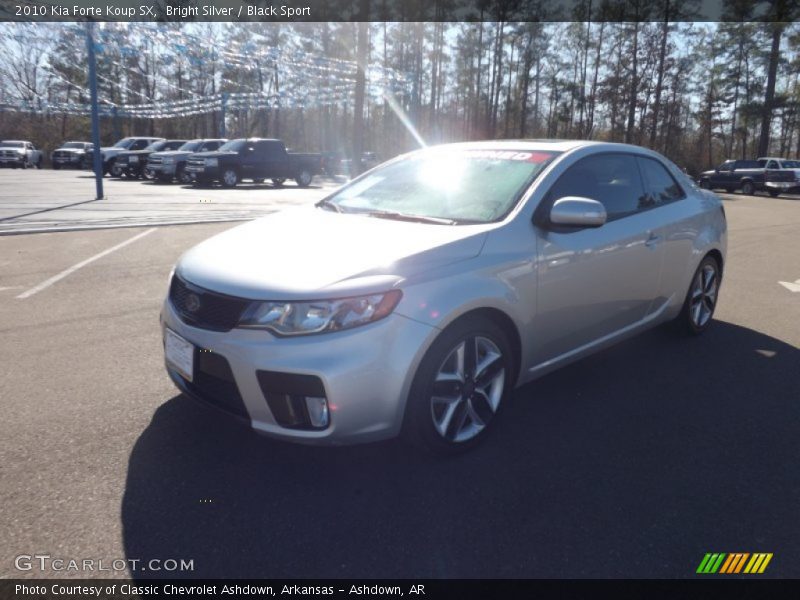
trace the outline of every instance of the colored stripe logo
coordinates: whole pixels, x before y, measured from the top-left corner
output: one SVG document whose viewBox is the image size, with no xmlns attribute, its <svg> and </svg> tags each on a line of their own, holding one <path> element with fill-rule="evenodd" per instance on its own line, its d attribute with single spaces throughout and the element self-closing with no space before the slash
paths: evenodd
<svg viewBox="0 0 800 600">
<path fill-rule="evenodd" d="M 696 571 L 699 574 L 759 574 L 764 573 L 773 556 L 773 553 L 706 553 Z"/>
</svg>

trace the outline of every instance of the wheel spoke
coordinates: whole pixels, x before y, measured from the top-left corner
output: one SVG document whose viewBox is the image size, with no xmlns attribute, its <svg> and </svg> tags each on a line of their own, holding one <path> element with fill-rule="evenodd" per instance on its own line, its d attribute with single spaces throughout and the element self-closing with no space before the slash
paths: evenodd
<svg viewBox="0 0 800 600">
<path fill-rule="evenodd" d="M 465 402 L 466 408 L 466 412 L 471 422 L 478 427 L 482 429 L 486 426 L 486 422 L 484 420 L 480 415 L 473 404 L 472 398 Z"/>
<path fill-rule="evenodd" d="M 701 325 L 700 318 L 702 307 L 702 300 L 693 305 L 691 312 L 691 316 L 693 321 L 696 325 Z"/>
<path fill-rule="evenodd" d="M 446 437 L 448 428 L 450 425 L 453 416 L 459 403 L 461 403 L 461 398 L 443 398 L 436 397 L 432 398 L 432 408 L 442 407 L 442 411 L 440 416 L 436 419 L 436 412 L 434 409 L 434 423 L 441 436 Z"/>
<path fill-rule="evenodd" d="M 468 417 L 467 410 L 467 402 L 459 402 L 453 404 L 453 408 L 452 412 L 449 416 L 448 422 L 444 428 L 444 437 L 452 441 L 456 440 L 456 439 L 463 428 Z"/>
<path fill-rule="evenodd" d="M 482 422 L 487 423 L 492 418 L 497 408 L 493 406 L 488 395 L 481 391 L 476 391 L 469 401 L 472 408 L 479 416 Z"/>
<path fill-rule="evenodd" d="M 492 383 L 498 375 L 502 373 L 504 369 L 504 363 L 501 355 L 495 353 L 491 353 L 484 358 L 478 366 L 475 378 L 476 387 L 482 388 Z"/>
</svg>

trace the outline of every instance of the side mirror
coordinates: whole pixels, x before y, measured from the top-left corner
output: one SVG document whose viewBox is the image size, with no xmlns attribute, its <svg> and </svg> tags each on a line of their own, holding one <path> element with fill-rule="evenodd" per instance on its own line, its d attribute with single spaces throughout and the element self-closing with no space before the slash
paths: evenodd
<svg viewBox="0 0 800 600">
<path fill-rule="evenodd" d="M 556 200 L 551 209 L 550 214 L 550 222 L 554 224 L 581 227 L 600 227 L 607 221 L 607 214 L 603 204 L 595 200 L 583 197 L 573 196 L 568 196 Z"/>
</svg>

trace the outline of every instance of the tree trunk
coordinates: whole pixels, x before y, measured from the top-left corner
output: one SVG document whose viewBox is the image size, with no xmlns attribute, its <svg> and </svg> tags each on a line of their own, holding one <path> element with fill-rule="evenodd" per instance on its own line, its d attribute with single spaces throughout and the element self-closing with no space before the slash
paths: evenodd
<svg viewBox="0 0 800 600">
<path fill-rule="evenodd" d="M 770 132 L 772 117 L 776 77 L 779 58 L 779 54 L 781 37 L 785 23 L 772 23 L 772 40 L 769 60 L 767 84 L 762 115 L 758 150 L 757 154 L 760 156 L 765 156 L 769 154 Z"/>
<path fill-rule="evenodd" d="M 361 159 L 364 148 L 363 144 L 364 122 L 363 111 L 366 79 L 364 70 L 367 62 L 368 44 L 368 31 L 369 23 L 361 20 L 358 24 L 357 49 L 357 70 L 354 105 L 353 126 L 353 156 L 352 163 L 353 171 L 352 175 L 357 177 L 362 171 L 362 164 Z"/>
</svg>

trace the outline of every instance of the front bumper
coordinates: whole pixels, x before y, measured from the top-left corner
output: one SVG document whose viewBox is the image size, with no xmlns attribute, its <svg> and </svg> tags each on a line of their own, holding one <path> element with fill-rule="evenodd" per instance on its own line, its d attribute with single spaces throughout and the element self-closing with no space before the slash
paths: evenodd
<svg viewBox="0 0 800 600">
<path fill-rule="evenodd" d="M 788 193 L 793 192 L 800 191 L 800 182 L 768 182 L 764 182 L 767 189 L 775 190 Z"/>
<path fill-rule="evenodd" d="M 263 330 L 236 329 L 226 332 L 218 332 L 192 327 L 180 320 L 167 299 L 161 313 L 162 335 L 167 327 L 203 351 L 209 351 L 226 359 L 245 410 L 239 414 L 258 432 L 277 438 L 312 444 L 343 444 L 367 442 L 393 437 L 400 432 L 408 392 L 419 361 L 438 331 L 432 327 L 396 314 L 391 315 L 375 323 L 341 332 L 281 339 Z M 323 430 L 293 429 L 280 425 L 270 409 L 258 379 L 258 370 L 319 377 L 324 387 L 331 423 Z M 179 389 L 195 397 L 203 395 L 168 365 L 167 371 Z M 212 402 L 232 413 L 227 402 Z"/>
<path fill-rule="evenodd" d="M 219 179 L 219 167 L 200 166 L 192 165 L 187 165 L 186 172 L 196 180 L 214 180 Z"/>
<path fill-rule="evenodd" d="M 177 163 L 169 163 L 153 164 L 147 163 L 147 169 L 150 169 L 154 174 L 162 176 L 174 176 L 176 173 Z"/>
<path fill-rule="evenodd" d="M 25 160 L 25 156 L 20 156 L 18 157 L 0 157 L 0 166 L 20 166 L 24 164 Z"/>
</svg>

